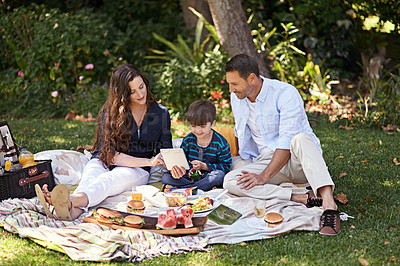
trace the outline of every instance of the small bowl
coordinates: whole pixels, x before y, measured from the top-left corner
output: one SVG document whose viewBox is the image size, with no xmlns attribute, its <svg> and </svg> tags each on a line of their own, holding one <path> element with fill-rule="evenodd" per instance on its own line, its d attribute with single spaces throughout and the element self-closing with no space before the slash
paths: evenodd
<svg viewBox="0 0 400 266">
<path fill-rule="evenodd" d="M 172 192 L 170 193 L 164 193 L 164 196 L 169 207 L 176 207 L 183 206 L 186 202 L 186 194 L 182 193 Z"/>
</svg>

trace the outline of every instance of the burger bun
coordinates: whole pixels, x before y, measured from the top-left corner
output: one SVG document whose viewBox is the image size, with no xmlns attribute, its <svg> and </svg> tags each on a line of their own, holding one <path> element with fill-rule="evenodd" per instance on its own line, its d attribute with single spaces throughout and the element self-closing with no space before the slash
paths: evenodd
<svg viewBox="0 0 400 266">
<path fill-rule="evenodd" d="M 268 225 L 270 227 L 274 227 L 282 223 L 283 221 L 283 216 L 281 214 L 274 212 L 270 212 L 265 215 L 264 220 Z"/>
<path fill-rule="evenodd" d="M 145 208 L 145 207 L 143 202 L 139 200 L 130 200 L 127 204 L 127 211 L 130 213 L 143 213 Z"/>
<path fill-rule="evenodd" d="M 127 226 L 135 228 L 142 228 L 144 223 L 143 217 L 142 219 L 141 217 L 134 215 L 129 215 L 124 218 L 125 227 L 126 226 Z"/>
<path fill-rule="evenodd" d="M 114 220 L 117 219 L 121 219 L 123 216 L 120 212 L 113 210 L 102 208 L 98 208 L 94 213 L 94 217 L 97 221 L 101 223 L 110 224 L 114 223 Z"/>
</svg>

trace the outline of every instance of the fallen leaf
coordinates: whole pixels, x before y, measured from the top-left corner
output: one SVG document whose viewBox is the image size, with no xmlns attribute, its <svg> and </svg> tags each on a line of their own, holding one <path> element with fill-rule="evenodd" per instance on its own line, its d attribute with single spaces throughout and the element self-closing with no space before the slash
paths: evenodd
<svg viewBox="0 0 400 266">
<path fill-rule="evenodd" d="M 86 150 L 85 149 L 89 151 L 93 148 L 93 145 L 78 145 L 78 148 L 77 146 L 76 151 L 82 150 Z"/>
<path fill-rule="evenodd" d="M 365 163 L 369 161 L 367 160 L 364 160 L 360 162 Z"/>
<path fill-rule="evenodd" d="M 90 111 L 89 113 L 88 111 L 88 121 L 96 121 L 96 118 L 94 117 L 93 116 Z"/>
<path fill-rule="evenodd" d="M 382 126 L 380 127 L 385 131 L 398 130 L 396 129 L 400 128 L 400 126 L 396 125 L 388 124 L 386 127 Z"/>
<path fill-rule="evenodd" d="M 352 128 L 353 127 L 347 126 L 339 126 L 339 129 L 351 130 Z"/>
<path fill-rule="evenodd" d="M 387 245 L 391 243 L 388 241 L 386 241 L 382 244 Z"/>
<path fill-rule="evenodd" d="M 361 264 L 364 265 L 369 265 L 369 262 L 365 259 L 363 257 L 359 257 L 359 259 L 358 259 Z"/>
<path fill-rule="evenodd" d="M 355 229 L 355 227 L 356 226 L 352 225 L 351 224 L 350 229 Z"/>
<path fill-rule="evenodd" d="M 369 198 L 371 197 L 366 196 L 367 203 L 368 202 L 373 202 L 373 199 Z"/>
<path fill-rule="evenodd" d="M 340 173 L 338 177 L 339 178 L 343 177 L 347 175 L 347 173 L 343 172 L 344 173 Z"/>
<path fill-rule="evenodd" d="M 65 115 L 65 120 L 73 120 L 75 116 L 75 111 L 72 111 L 68 112 L 66 116 Z"/>
<path fill-rule="evenodd" d="M 334 196 L 334 198 L 338 201 L 343 204 L 346 204 L 348 201 L 347 196 L 343 193 L 341 193 Z"/>
<path fill-rule="evenodd" d="M 357 219 L 360 219 L 361 218 L 361 214 L 357 214 Z"/>
<path fill-rule="evenodd" d="M 395 165 L 400 165 L 400 161 L 399 163 L 397 158 L 393 158 L 393 163 L 394 161 Z"/>
<path fill-rule="evenodd" d="M 344 158 L 344 156 L 337 156 L 339 157 L 335 157 L 338 158 Z"/>
<path fill-rule="evenodd" d="M 240 245 L 242 246 L 246 246 L 246 242 L 241 242 Z"/>
</svg>

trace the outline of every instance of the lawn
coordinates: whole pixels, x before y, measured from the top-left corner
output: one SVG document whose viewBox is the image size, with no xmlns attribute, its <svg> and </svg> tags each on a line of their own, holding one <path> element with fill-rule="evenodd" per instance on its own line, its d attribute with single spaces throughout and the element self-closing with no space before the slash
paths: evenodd
<svg viewBox="0 0 400 266">
<path fill-rule="evenodd" d="M 315 232 L 299 231 L 293 232 L 270 239 L 230 245 L 212 245 L 213 250 L 209 252 L 194 252 L 166 257 L 160 257 L 146 261 L 142 264 L 170 264 L 199 264 L 222 265 L 226 264 L 257 265 L 269 265 L 281 263 L 295 265 L 301 264 L 338 265 L 360 264 L 383 265 L 400 263 L 400 165 L 395 162 L 400 161 L 400 151 L 398 147 L 400 140 L 400 133 L 369 129 L 339 129 L 338 125 L 329 123 L 324 119 L 315 120 L 314 129 L 321 142 L 327 164 L 336 185 L 334 195 L 343 193 L 347 198 L 348 202 L 344 204 L 338 202 L 339 209 L 356 218 L 342 222 L 342 230 L 338 237 L 324 237 Z M 34 120 L 28 119 L 16 120 L 10 119 L 8 122 L 18 143 L 25 146 L 34 153 L 51 149 L 74 149 L 79 145 L 91 144 L 96 126 L 94 122 L 67 121 L 61 120 Z M 24 265 L 29 264 L 93 264 L 72 261 L 67 255 L 44 248 L 28 239 L 24 239 L 0 229 L 0 264 Z M 186 130 L 187 128 L 175 124 L 173 129 Z"/>
</svg>

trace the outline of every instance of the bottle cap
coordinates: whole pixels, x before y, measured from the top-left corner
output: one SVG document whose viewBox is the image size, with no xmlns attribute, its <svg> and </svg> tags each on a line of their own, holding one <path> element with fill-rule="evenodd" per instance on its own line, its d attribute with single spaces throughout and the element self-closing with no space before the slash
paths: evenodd
<svg viewBox="0 0 400 266">
<path fill-rule="evenodd" d="M 8 173 L 11 169 L 11 161 L 7 160 L 5 163 L 5 171 L 8 171 Z"/>
</svg>

